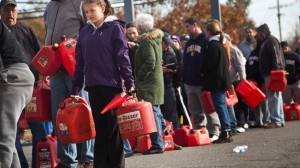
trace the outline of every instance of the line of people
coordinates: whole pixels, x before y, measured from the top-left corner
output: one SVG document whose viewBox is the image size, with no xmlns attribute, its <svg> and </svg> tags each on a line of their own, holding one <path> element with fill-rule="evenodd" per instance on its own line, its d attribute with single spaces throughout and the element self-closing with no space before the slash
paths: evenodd
<svg viewBox="0 0 300 168">
<path fill-rule="evenodd" d="M 155 121 L 158 131 L 150 134 L 152 148 L 142 154 L 159 154 L 164 152 L 164 148 L 162 132 L 166 127 L 164 119 L 171 121 L 175 129 L 179 128 L 178 113 L 182 113 L 176 94 L 181 94 L 187 96 L 185 100 L 193 121 L 193 129 L 208 128 L 212 143 L 225 143 L 234 141 L 232 136 L 239 132 L 244 132 L 249 125 L 255 127 L 276 128 L 285 126 L 283 107 L 283 103 L 299 102 L 300 74 L 300 55 L 290 52 L 286 42 L 279 42 L 270 32 L 268 25 L 264 24 L 255 29 L 251 27 L 246 28 L 247 38 L 237 47 L 232 44 L 230 36 L 222 31 L 222 25 L 216 20 L 211 20 L 205 24 L 205 32 L 201 28 L 202 24 L 197 17 L 189 17 L 185 22 L 185 28 L 188 34 L 180 38 L 176 35 L 170 35 L 165 31 L 154 27 L 154 17 L 148 14 L 138 14 L 134 22 L 126 24 L 115 16 L 109 0 L 52 0 L 48 3 L 44 16 L 46 31 L 45 45 L 52 45 L 60 42 L 63 35 L 68 38 L 79 35 L 76 47 L 76 64 L 74 77 L 69 75 L 64 68 L 60 68 L 55 75 L 50 77 L 51 93 L 52 121 L 55 133 L 56 115 L 59 103 L 68 97 L 80 95 L 90 103 L 97 133 L 95 140 L 91 140 L 80 144 L 62 144 L 58 138 L 58 156 L 60 160 L 57 168 L 94 167 L 125 167 L 125 156 L 131 156 L 132 152 L 127 140 L 121 140 L 114 109 L 102 115 L 98 114 L 110 101 L 117 94 L 121 92 L 124 87 L 128 91 L 134 88 L 138 89 L 137 97 L 151 103 L 154 113 Z M 0 105 L 1 114 L 0 137 L 0 167 L 21 167 L 17 152 L 15 148 L 17 125 L 20 113 L 30 99 L 35 82 L 40 79 L 34 69 L 29 69 L 31 60 L 38 51 L 40 46 L 31 28 L 23 24 L 17 22 L 17 4 L 15 0 L 2 0 L 0 5 L 1 19 L 0 34 L 1 62 L 4 70 L 1 70 L 0 91 L 1 98 Z M 255 81 L 259 87 L 265 84 L 267 98 L 251 112 L 239 96 L 239 102 L 236 106 L 226 104 L 226 91 L 236 88 L 241 81 L 245 79 Z M 277 69 L 288 70 L 288 86 L 283 100 L 281 92 L 270 91 L 268 87 L 270 72 Z M 35 123 L 31 128 L 33 136 L 32 167 L 35 167 L 35 147 L 38 139 L 46 135 L 43 123 Z M 210 91 L 215 111 L 209 114 L 204 112 L 203 103 L 200 98 L 203 91 Z M 182 149 L 177 144 L 176 149 Z"/>
</svg>

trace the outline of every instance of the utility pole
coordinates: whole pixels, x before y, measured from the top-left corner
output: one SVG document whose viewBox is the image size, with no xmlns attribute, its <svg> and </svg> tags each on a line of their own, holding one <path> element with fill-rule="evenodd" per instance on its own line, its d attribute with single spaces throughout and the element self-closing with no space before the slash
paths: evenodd
<svg viewBox="0 0 300 168">
<path fill-rule="evenodd" d="M 216 19 L 219 20 L 220 23 L 222 23 L 221 20 L 221 12 L 219 0 L 210 0 L 211 8 L 211 13 L 212 19 Z"/>
<path fill-rule="evenodd" d="M 281 16 L 280 9 L 279 0 L 277 0 L 277 11 L 278 21 L 279 29 L 280 41 L 282 41 L 282 37 L 281 26 Z"/>
</svg>

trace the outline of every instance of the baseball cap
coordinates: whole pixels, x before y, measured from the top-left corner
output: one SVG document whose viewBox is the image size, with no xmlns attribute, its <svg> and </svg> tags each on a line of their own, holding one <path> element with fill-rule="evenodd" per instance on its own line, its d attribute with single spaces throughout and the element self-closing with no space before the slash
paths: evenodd
<svg viewBox="0 0 300 168">
<path fill-rule="evenodd" d="M 164 42 L 169 45 L 171 45 L 173 42 L 171 39 L 170 35 L 168 33 L 164 32 L 164 35 L 162 39 L 163 41 Z"/>
<path fill-rule="evenodd" d="M 17 4 L 15 0 L 1 0 L 0 7 L 4 7 L 11 4 L 17 6 Z"/>
</svg>

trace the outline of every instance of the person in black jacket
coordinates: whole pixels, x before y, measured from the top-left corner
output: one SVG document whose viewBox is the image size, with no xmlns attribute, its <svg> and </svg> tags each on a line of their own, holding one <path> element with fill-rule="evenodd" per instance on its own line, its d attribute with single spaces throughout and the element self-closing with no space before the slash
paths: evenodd
<svg viewBox="0 0 300 168">
<path fill-rule="evenodd" d="M 207 38 L 210 40 L 206 49 L 205 57 L 204 57 L 202 70 L 204 82 L 203 83 L 203 90 L 211 91 L 211 96 L 215 109 L 218 114 L 221 124 L 221 133 L 218 140 L 214 141 L 214 143 L 224 143 L 233 141 L 231 129 L 230 118 L 227 108 L 226 101 L 226 96 L 225 92 L 231 89 L 231 85 L 229 73 L 229 67 L 228 58 L 225 47 L 223 46 L 224 34 L 221 29 L 220 23 L 216 20 L 212 20 L 207 23 L 206 27 L 207 33 Z"/>
<path fill-rule="evenodd" d="M 286 66 L 285 69 L 288 72 L 287 77 L 287 86 L 284 92 L 283 93 L 283 97 L 284 103 L 286 103 L 290 104 L 292 101 L 297 103 L 300 104 L 300 55 L 295 52 L 291 51 L 286 41 L 283 41 L 280 43 L 283 49 Z"/>
<path fill-rule="evenodd" d="M 250 54 L 247 60 L 246 65 L 246 72 L 247 80 L 250 81 L 251 81 L 256 84 L 258 88 L 266 87 L 264 85 L 264 80 L 261 75 L 259 69 L 259 54 L 261 42 L 258 42 L 256 47 Z M 263 127 L 264 124 L 266 124 L 270 123 L 270 113 L 267 105 L 267 101 L 265 98 L 253 111 L 255 118 L 255 123 L 254 125 L 250 125 L 250 127 L 254 128 L 259 127 Z"/>
<path fill-rule="evenodd" d="M 0 23 L 0 55 L 4 66 L 4 70 L 0 72 L 0 167 L 6 168 L 15 167 L 21 167 L 15 145 L 17 127 L 17 123 L 22 111 L 26 105 L 30 100 L 33 92 L 34 78 L 32 73 L 26 63 L 26 57 L 22 53 L 21 48 L 17 40 L 1 20 Z"/>
<path fill-rule="evenodd" d="M 40 50 L 40 45 L 36 36 L 31 28 L 23 23 L 17 21 L 17 4 L 13 1 L 2 0 L 2 4 L 0 8 L 1 19 L 17 39 L 21 47 L 22 52 L 26 58 L 26 63 L 34 75 L 35 79 L 35 86 L 39 79 L 39 75 L 37 71 L 31 64 L 31 62 L 34 57 Z M 47 136 L 46 130 L 43 122 L 28 122 L 28 124 L 32 134 L 32 167 L 35 168 L 36 166 L 36 145 L 39 140 L 43 137 Z M 18 135 L 16 141 L 16 146 L 20 160 L 22 168 L 28 168 L 28 164 L 21 145 Z"/>
</svg>

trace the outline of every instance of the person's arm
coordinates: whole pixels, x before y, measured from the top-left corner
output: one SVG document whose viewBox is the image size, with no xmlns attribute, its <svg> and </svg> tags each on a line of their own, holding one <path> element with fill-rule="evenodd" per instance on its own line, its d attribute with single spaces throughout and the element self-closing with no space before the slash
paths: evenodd
<svg viewBox="0 0 300 168">
<path fill-rule="evenodd" d="M 246 60 L 242 53 L 238 48 L 234 48 L 235 52 L 235 58 L 232 66 L 234 66 L 241 79 L 241 80 L 246 79 L 246 68 L 245 70 L 246 64 Z"/>
<path fill-rule="evenodd" d="M 134 87 L 134 83 L 131 66 L 129 57 L 128 52 L 128 48 L 126 38 L 123 27 L 120 25 L 119 25 L 112 27 L 113 31 L 112 31 L 114 39 L 113 38 L 114 53 L 115 51 L 114 55 L 116 58 L 117 63 L 119 67 L 119 71 L 122 79 L 124 80 L 126 89 L 128 90 L 133 87 Z"/>
<path fill-rule="evenodd" d="M 137 73 L 137 78 L 141 80 L 142 81 L 146 79 L 150 73 L 151 72 L 153 71 L 156 65 L 156 59 L 155 54 L 156 54 L 153 47 L 151 43 L 152 42 L 148 40 L 141 42 L 142 51 L 142 55 L 144 60 L 142 65 L 140 69 Z"/>
</svg>

